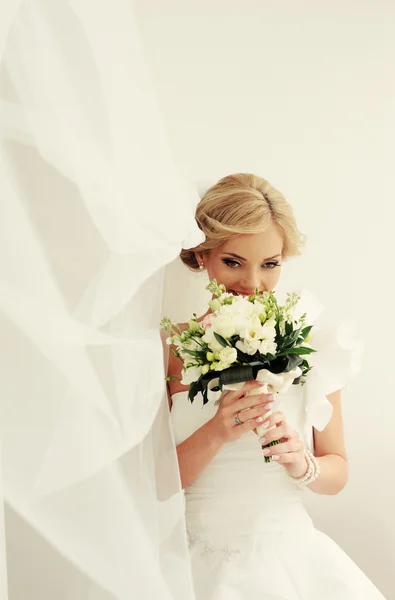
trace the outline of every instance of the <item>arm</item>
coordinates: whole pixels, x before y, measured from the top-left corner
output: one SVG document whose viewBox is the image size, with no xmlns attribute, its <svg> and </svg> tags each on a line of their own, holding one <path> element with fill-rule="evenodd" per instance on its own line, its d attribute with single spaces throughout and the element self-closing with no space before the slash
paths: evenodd
<svg viewBox="0 0 395 600">
<path fill-rule="evenodd" d="M 194 482 L 204 469 L 212 460 L 224 444 L 215 433 L 215 425 L 211 419 L 196 431 L 187 439 L 176 447 L 180 472 L 182 489 Z"/>
<path fill-rule="evenodd" d="M 267 394 L 262 394 L 251 396 L 243 395 L 253 388 L 260 387 L 258 382 L 251 381 L 244 384 L 241 390 L 228 392 L 223 395 L 217 412 L 214 417 L 198 429 L 188 438 L 176 446 L 182 489 L 194 482 L 204 469 L 212 460 L 225 443 L 238 439 L 246 433 L 255 429 L 263 420 L 263 414 L 268 410 L 267 405 L 270 401 Z M 241 424 L 236 425 L 234 418 L 238 412 L 243 412 Z M 169 405 L 171 405 L 170 394 L 168 390 Z"/>
<path fill-rule="evenodd" d="M 176 446 L 182 488 L 184 489 L 194 481 L 215 456 L 224 443 L 215 434 L 212 419 L 196 430 L 188 439 Z M 172 406 L 171 393 L 167 384 L 168 399 L 170 410 Z"/>
<path fill-rule="evenodd" d="M 344 436 L 343 423 L 341 405 L 341 390 L 338 390 L 327 396 L 333 407 L 333 413 L 330 421 L 323 431 L 314 430 L 314 453 L 317 458 L 320 468 L 320 475 L 316 480 L 307 486 L 312 491 L 319 494 L 333 495 L 337 494 L 346 486 L 348 479 L 348 462 Z"/>
<path fill-rule="evenodd" d="M 336 495 L 346 486 L 348 479 L 348 464 L 346 460 L 335 454 L 329 454 L 318 458 L 317 459 L 320 467 L 320 475 L 316 480 L 307 486 L 310 489 L 315 493 L 329 495 Z"/>
</svg>

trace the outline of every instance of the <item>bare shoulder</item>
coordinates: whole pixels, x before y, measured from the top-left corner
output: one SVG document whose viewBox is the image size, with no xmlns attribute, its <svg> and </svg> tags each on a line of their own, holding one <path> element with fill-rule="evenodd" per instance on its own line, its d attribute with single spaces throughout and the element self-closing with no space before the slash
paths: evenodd
<svg viewBox="0 0 395 600">
<path fill-rule="evenodd" d="M 180 381 L 181 377 L 181 372 L 183 364 L 181 359 L 172 352 L 171 348 L 175 349 L 174 346 L 170 346 L 169 351 L 167 369 L 167 377 L 175 378 L 167 382 L 168 399 L 170 410 L 172 406 L 171 396 L 179 391 L 183 391 L 188 390 L 188 386 L 182 385 Z M 178 323 L 179 328 L 183 331 L 188 328 L 188 323 Z"/>
</svg>

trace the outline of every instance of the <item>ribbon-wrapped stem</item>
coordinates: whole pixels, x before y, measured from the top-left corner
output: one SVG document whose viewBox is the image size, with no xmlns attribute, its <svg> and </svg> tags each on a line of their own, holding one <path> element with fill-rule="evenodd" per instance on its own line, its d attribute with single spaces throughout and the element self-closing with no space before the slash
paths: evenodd
<svg viewBox="0 0 395 600">
<path fill-rule="evenodd" d="M 294 382 L 298 380 L 302 373 L 302 371 L 298 366 L 288 371 L 280 373 L 274 373 L 265 369 L 260 369 L 257 373 L 256 380 L 261 382 L 263 384 L 261 388 L 256 388 L 247 392 L 247 396 L 258 395 L 263 393 L 266 394 L 285 393 Z M 243 386 L 245 382 L 239 382 L 235 383 L 227 383 L 223 385 L 223 389 L 228 390 L 240 390 Z M 260 424 L 256 429 L 259 437 L 264 436 L 269 430 L 274 429 L 276 425 L 267 428 Z M 262 449 L 276 445 L 282 442 L 280 440 L 275 440 L 262 446 Z M 271 456 L 264 456 L 265 460 L 265 463 L 271 462 Z M 265 416 L 267 418 L 273 413 L 270 410 Z"/>
</svg>

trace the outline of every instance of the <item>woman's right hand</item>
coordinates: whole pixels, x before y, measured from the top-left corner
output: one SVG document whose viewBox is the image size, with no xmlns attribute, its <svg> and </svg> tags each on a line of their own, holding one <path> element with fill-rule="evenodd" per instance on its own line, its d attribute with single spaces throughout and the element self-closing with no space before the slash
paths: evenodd
<svg viewBox="0 0 395 600">
<path fill-rule="evenodd" d="M 210 420 L 214 430 L 214 433 L 222 443 L 233 441 L 238 439 L 247 432 L 252 431 L 264 421 L 263 415 L 271 410 L 273 399 L 270 394 L 257 394 L 246 397 L 246 393 L 263 385 L 255 380 L 246 382 L 240 390 L 226 392 L 221 399 L 217 414 Z M 237 424 L 235 418 L 238 413 L 241 424 Z"/>
</svg>

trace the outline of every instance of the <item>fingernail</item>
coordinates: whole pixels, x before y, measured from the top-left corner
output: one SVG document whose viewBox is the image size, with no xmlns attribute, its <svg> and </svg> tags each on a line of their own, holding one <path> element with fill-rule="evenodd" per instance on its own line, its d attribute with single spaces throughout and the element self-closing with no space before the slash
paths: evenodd
<svg viewBox="0 0 395 600">
<path fill-rule="evenodd" d="M 265 455 L 269 454 L 271 450 L 269 449 L 271 448 L 265 448 L 267 449 L 263 449 L 263 454 Z"/>
<path fill-rule="evenodd" d="M 256 417 L 256 421 L 260 423 L 264 420 L 263 419 L 262 417 L 258 417 L 257 419 Z"/>
<path fill-rule="evenodd" d="M 268 420 L 262 425 L 267 428 L 268 428 L 268 427 L 270 424 L 270 420 Z"/>
<path fill-rule="evenodd" d="M 267 443 L 266 442 L 266 437 L 261 437 L 260 439 L 260 443 L 263 444 Z"/>
<path fill-rule="evenodd" d="M 273 401 L 274 397 L 273 398 L 273 394 L 270 394 L 266 397 L 271 401 Z"/>
<path fill-rule="evenodd" d="M 270 458 L 272 458 L 272 460 L 279 460 L 280 456 L 278 455 L 274 455 Z"/>
</svg>

